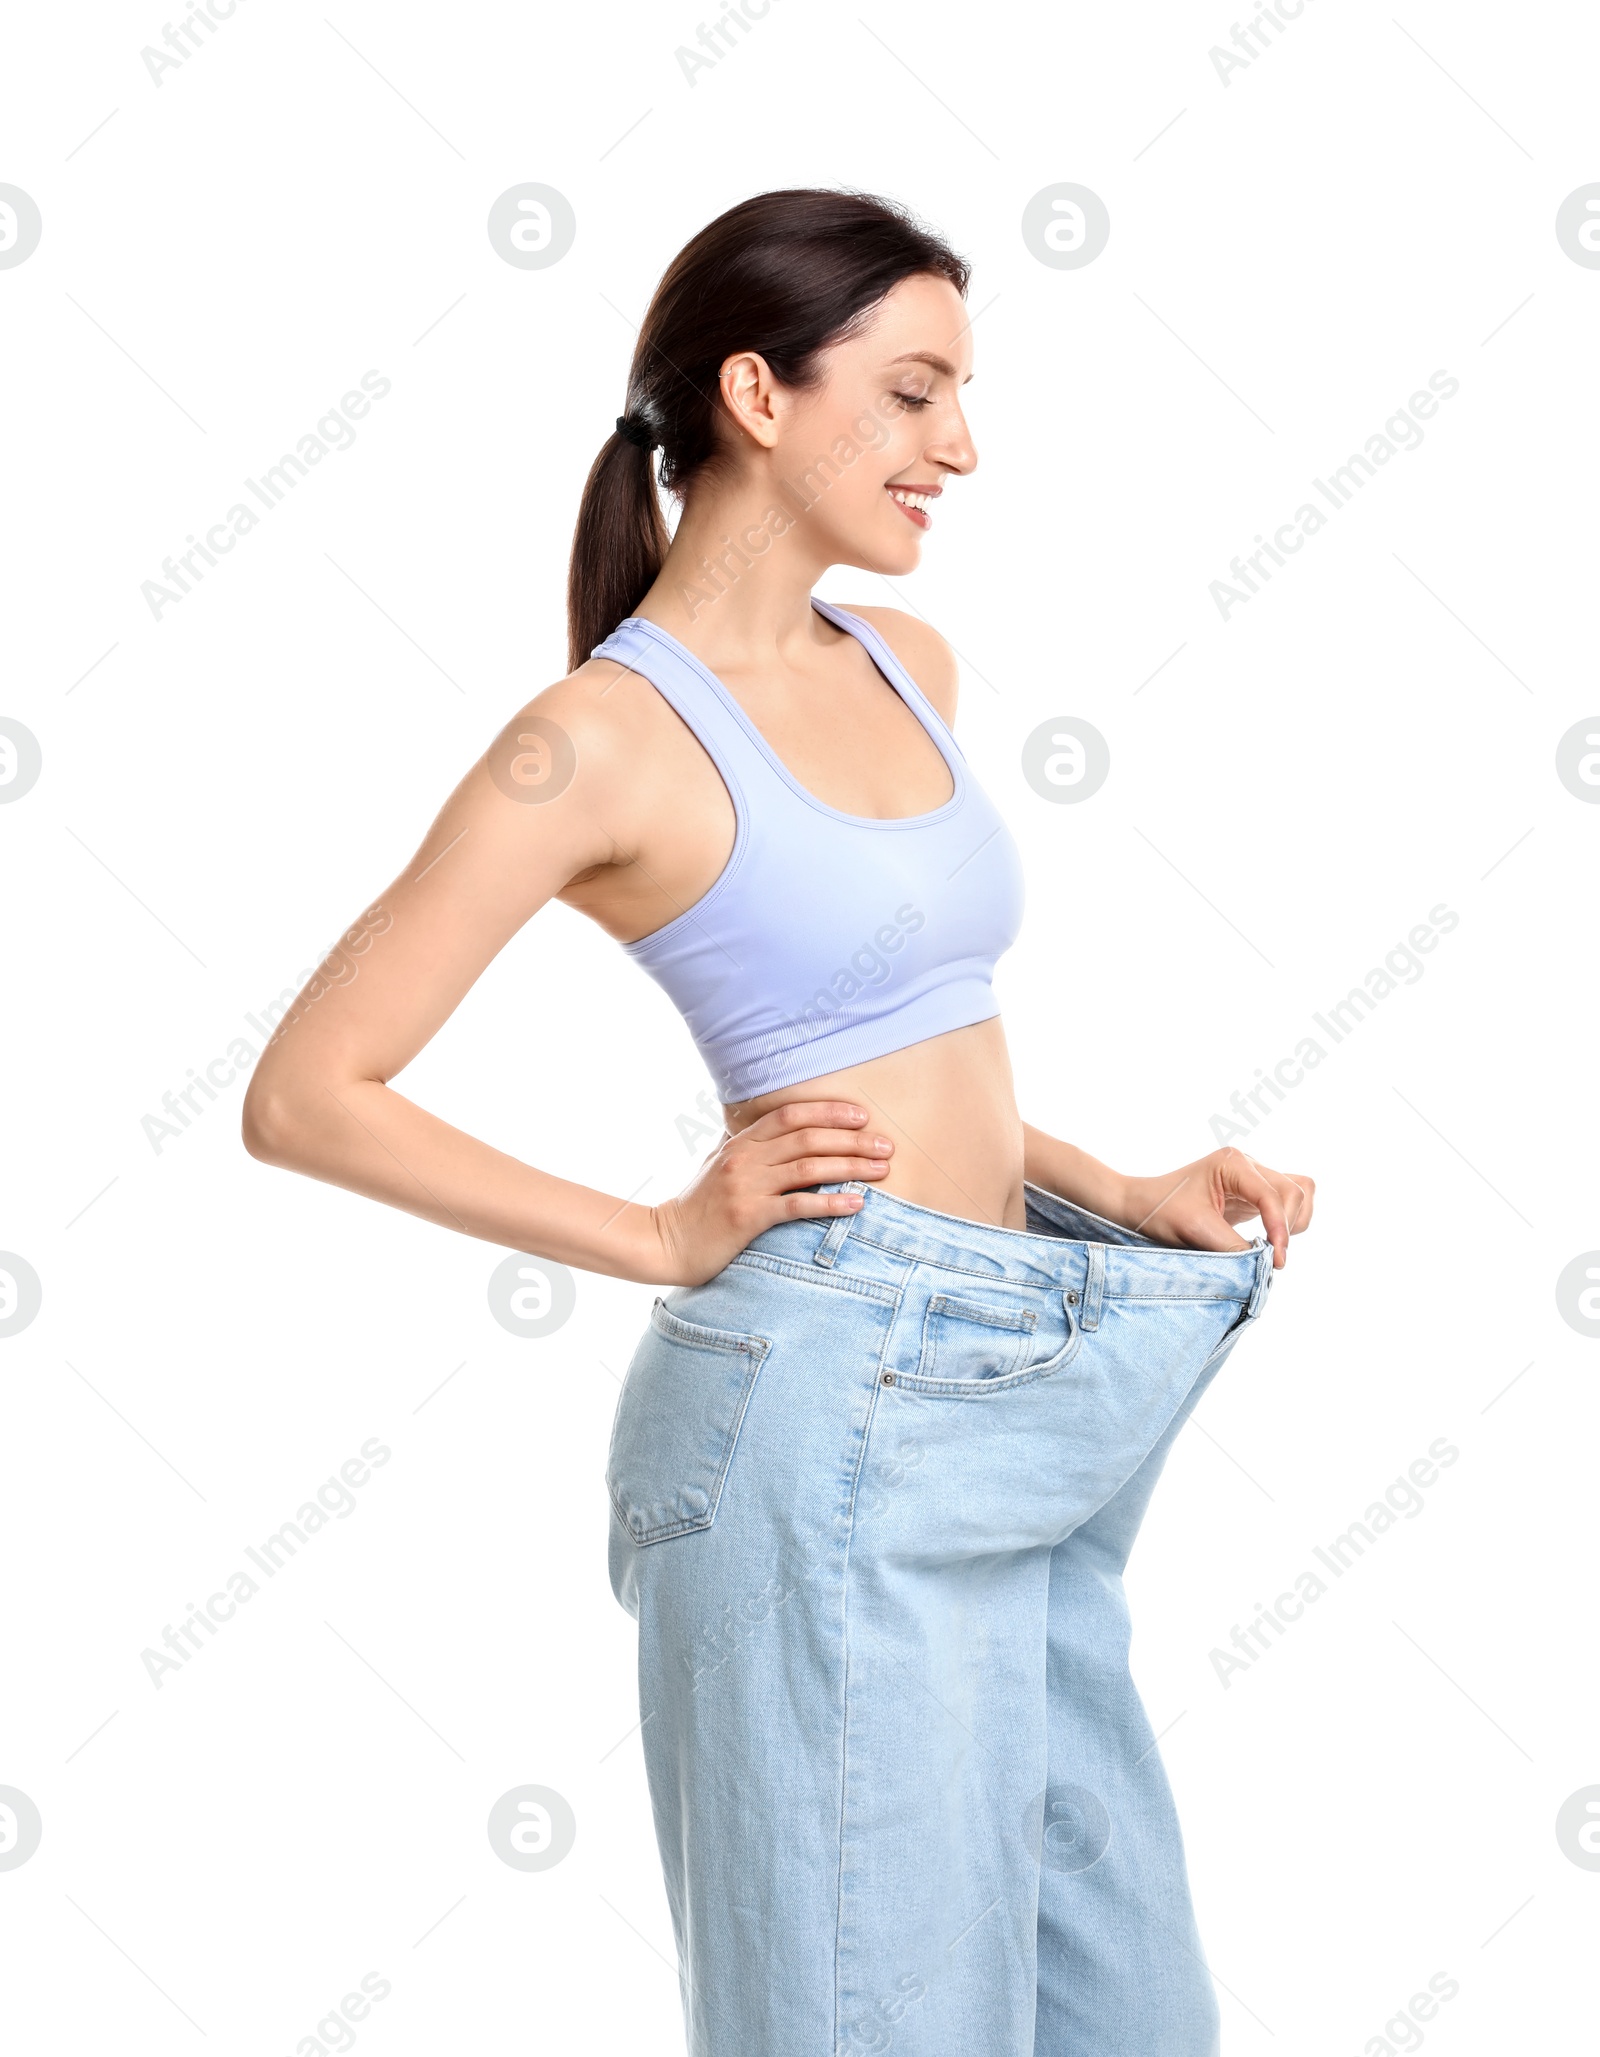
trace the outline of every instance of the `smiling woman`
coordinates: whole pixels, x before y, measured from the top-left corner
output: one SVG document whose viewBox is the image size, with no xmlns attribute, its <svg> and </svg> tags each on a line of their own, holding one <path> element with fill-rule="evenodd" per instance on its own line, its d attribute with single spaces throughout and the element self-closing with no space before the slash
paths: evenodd
<svg viewBox="0 0 1600 2057">
<path fill-rule="evenodd" d="M 758 557 L 794 528 L 842 473 L 866 453 L 881 450 L 889 440 L 888 423 L 905 408 L 904 400 L 898 397 L 869 405 L 863 415 L 835 438 L 829 450 L 793 478 L 779 477 L 775 490 L 780 501 L 739 531 L 737 538 L 722 538 L 727 547 L 712 559 L 702 559 L 696 568 L 699 576 L 675 580 L 675 596 L 682 601 L 689 620 L 731 588 Z M 890 488 L 891 496 L 924 527 L 932 526 L 926 513 L 927 502 L 942 490 L 936 485 L 915 494 L 901 487 Z M 618 432 L 645 449 L 653 447 L 648 432 L 625 417 L 619 419 Z"/>
<path fill-rule="evenodd" d="M 976 457 L 929 466 L 920 478 L 901 478 L 904 463 L 862 463 L 896 448 L 906 457 L 922 446 L 906 419 L 935 407 L 934 379 L 951 392 L 972 373 L 964 309 L 967 266 L 936 237 L 868 196 L 803 191 L 762 194 L 714 221 L 670 265 L 653 295 L 630 370 L 625 414 L 591 470 L 579 515 L 569 576 L 569 660 L 575 669 L 645 594 L 667 558 L 667 535 L 648 453 L 660 448 L 659 485 L 685 502 L 669 568 L 693 605 L 703 572 L 711 573 L 707 599 L 718 592 L 714 563 L 748 527 L 772 543 L 804 521 L 808 544 L 843 532 L 855 551 L 864 500 L 876 500 L 890 523 L 894 494 L 937 493 L 948 469 L 970 469 Z M 781 392 L 787 435 L 763 448 L 775 461 L 749 466 L 750 446 L 730 437 L 731 421 L 769 406 Z M 873 568 L 908 571 L 916 558 L 886 538 L 877 548 L 893 561 Z M 732 486 L 742 472 L 733 522 L 727 496 L 706 489 Z M 904 509 L 915 526 L 927 526 L 921 509 Z"/>
<path fill-rule="evenodd" d="M 1121 1572 L 1171 1440 L 1248 1325 L 1311 1211 L 1311 1186 L 1226 1149 L 1156 1178 L 1124 1176 L 1021 1120 L 992 975 L 1022 921 L 1022 863 L 955 738 L 956 661 L 920 616 L 814 597 L 834 564 L 894 578 L 918 567 L 936 499 L 978 465 L 962 397 L 973 370 L 965 262 L 901 208 L 864 194 L 803 190 L 758 195 L 711 222 L 669 265 L 642 323 L 621 413 L 587 477 L 569 564 L 569 672 L 518 713 L 450 797 L 410 867 L 375 900 L 392 919 L 358 979 L 326 991 L 261 1058 L 245 1112 L 253 1152 L 515 1250 L 666 1287 L 634 1355 L 615 1419 L 608 1472 L 613 1590 L 638 1621 L 644 1752 L 677 1937 L 692 2057 L 817 2057 L 901 2041 L 909 2057 L 1053 2057 L 1115 2050 L 1211 2057 L 1218 2030 L 1169 1790 L 1130 1672 Z M 718 1089 L 726 1131 L 684 1193 L 652 1207 L 556 1178 L 449 1127 L 390 1086 L 519 928 L 552 898 L 589 915 L 673 998 Z"/>
</svg>

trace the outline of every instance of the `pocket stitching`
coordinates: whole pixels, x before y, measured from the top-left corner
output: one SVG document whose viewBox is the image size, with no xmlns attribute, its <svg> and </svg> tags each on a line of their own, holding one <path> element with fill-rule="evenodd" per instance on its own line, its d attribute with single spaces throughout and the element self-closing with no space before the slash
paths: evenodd
<svg viewBox="0 0 1600 2057">
<path fill-rule="evenodd" d="M 952 1383 L 920 1368 L 924 1363 L 937 1363 L 938 1349 L 933 1323 L 941 1316 L 948 1316 L 1002 1333 L 1013 1333 L 1016 1337 L 1013 1360 L 1021 1356 L 1028 1336 L 1036 1332 L 1038 1319 L 1036 1310 L 992 1307 L 944 1293 L 934 1293 L 925 1306 L 917 1371 L 912 1375 L 926 1387 Z M 991 1387 L 1015 1376 L 1018 1368 L 1014 1360 L 1005 1372 L 983 1379 L 981 1383 Z"/>
<path fill-rule="evenodd" d="M 764 1350 L 771 1347 L 768 1339 L 752 1334 L 716 1329 L 688 1321 L 678 1315 L 659 1296 L 654 1300 L 650 1317 L 650 1325 L 666 1337 L 698 1347 L 713 1348 L 734 1352 L 760 1347 Z"/>
<path fill-rule="evenodd" d="M 711 1528 L 719 1509 L 721 1496 L 758 1372 L 772 1346 L 771 1339 L 759 1335 L 713 1329 L 678 1317 L 658 1295 L 652 1306 L 649 1325 L 668 1340 L 680 1342 L 689 1347 L 720 1350 L 730 1355 L 746 1355 L 751 1359 L 727 1435 L 722 1460 L 708 1493 L 709 1506 L 705 1515 L 636 1532 L 619 1497 L 616 1484 L 607 1477 L 607 1494 L 625 1533 L 637 1548 Z M 626 1398 L 626 1385 L 618 1409 Z"/>
<path fill-rule="evenodd" d="M 978 1324 L 999 1328 L 1020 1330 L 1030 1333 L 1036 1331 L 1038 1320 L 1037 1311 L 1032 1309 L 1004 1310 L 986 1307 L 980 1303 L 962 1300 L 952 1295 L 936 1293 L 929 1300 L 925 1314 L 925 1333 L 927 1316 L 936 1313 L 949 1313 Z"/>
<path fill-rule="evenodd" d="M 897 1389 L 932 1397 L 963 1399 L 978 1399 L 1033 1383 L 1062 1369 L 1075 1358 L 1084 1340 L 1085 1332 L 1072 1310 L 1067 1308 L 1069 1335 L 1061 1350 L 1042 1363 L 1028 1366 L 999 1378 L 950 1380 L 922 1376 L 916 1373 L 894 1375 Z"/>
</svg>

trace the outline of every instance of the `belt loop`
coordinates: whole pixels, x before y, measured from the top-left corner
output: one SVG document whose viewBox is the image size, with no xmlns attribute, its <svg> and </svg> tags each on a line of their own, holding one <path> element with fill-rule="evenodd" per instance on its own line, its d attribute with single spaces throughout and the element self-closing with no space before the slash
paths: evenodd
<svg viewBox="0 0 1600 2057">
<path fill-rule="evenodd" d="M 1273 1253 L 1271 1245 L 1263 1238 L 1256 1239 L 1256 1274 L 1246 1311 L 1246 1317 L 1251 1320 L 1258 1316 L 1265 1303 L 1271 1282 Z"/>
<path fill-rule="evenodd" d="M 1090 1243 L 1087 1247 L 1088 1262 L 1081 1306 L 1079 1310 L 1079 1326 L 1086 1331 L 1098 1329 L 1103 1295 L 1105 1268 L 1105 1246 Z"/>
<path fill-rule="evenodd" d="M 860 1211 L 859 1209 L 835 1217 L 814 1253 L 813 1263 L 824 1268 L 831 1268 Z M 865 1182 L 853 1181 L 844 1184 L 843 1192 L 865 1195 Z"/>
</svg>

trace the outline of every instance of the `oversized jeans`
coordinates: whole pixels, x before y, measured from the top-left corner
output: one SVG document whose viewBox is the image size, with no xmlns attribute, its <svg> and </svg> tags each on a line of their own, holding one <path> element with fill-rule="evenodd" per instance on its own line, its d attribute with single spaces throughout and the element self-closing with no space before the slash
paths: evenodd
<svg viewBox="0 0 1600 2057">
<path fill-rule="evenodd" d="M 1271 1247 L 1224 1254 L 1168 1249 L 1029 1187 L 1027 1231 L 987 1228 L 868 1189 L 854 1216 L 784 1223 L 762 1234 L 711 1281 L 658 1299 L 625 1381 L 610 1452 L 612 1586 L 638 1624 L 642 1738 L 677 1945 L 691 2057 L 1208 2057 L 1218 2049 L 1218 2012 L 1190 1903 L 1182 1839 L 1151 1729 L 1131 1677 L 1123 1567 L 1173 1437 L 1269 1291 Z"/>
</svg>

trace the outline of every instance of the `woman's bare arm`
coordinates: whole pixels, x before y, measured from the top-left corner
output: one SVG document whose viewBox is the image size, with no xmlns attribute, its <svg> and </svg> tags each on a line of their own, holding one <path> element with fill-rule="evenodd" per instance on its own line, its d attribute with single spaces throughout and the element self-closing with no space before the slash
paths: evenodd
<svg viewBox="0 0 1600 2057">
<path fill-rule="evenodd" d="M 452 792 L 417 853 L 308 984 L 275 1033 L 252 1078 L 242 1117 L 245 1145 L 255 1157 L 364 1194 L 463 1233 L 600 1273 L 654 1283 L 689 1283 L 714 1274 L 750 1237 L 784 1216 L 851 1211 L 859 1201 L 793 1190 L 819 1181 L 874 1177 L 865 1110 L 808 1106 L 769 1117 L 714 1153 L 686 1194 L 662 1207 L 641 1206 L 539 1170 L 454 1127 L 408 1099 L 388 1083 L 433 1037 L 500 949 L 538 909 L 584 873 L 616 867 L 619 907 L 665 864 L 630 871 L 638 844 L 651 834 L 652 750 L 639 725 L 659 712 L 637 696 L 654 692 L 630 674 L 608 703 L 617 668 L 587 666 L 531 702 Z M 570 781 L 555 797 L 533 805 L 508 796 L 491 772 L 491 761 L 504 779 L 526 730 L 535 771 L 541 744 L 528 716 L 551 722 L 571 741 L 577 759 Z"/>
<path fill-rule="evenodd" d="M 1119 1174 L 1081 1149 L 1024 1124 L 1024 1174 L 1029 1182 L 1160 1243 L 1218 1251 L 1248 1248 L 1233 1225 L 1259 1216 L 1273 1249 L 1275 1268 L 1286 1263 L 1288 1237 L 1310 1226 L 1315 1184 L 1308 1176 L 1274 1172 L 1230 1146 L 1167 1174 L 1142 1177 Z"/>
<path fill-rule="evenodd" d="M 541 695 L 525 711 L 582 738 L 581 760 L 564 792 L 542 804 L 518 804 L 491 777 L 489 754 L 469 770 L 444 805 L 411 863 L 387 888 L 289 1010 L 256 1068 L 244 1106 L 244 1140 L 252 1155 L 383 1201 L 465 1233 L 619 1276 L 636 1276 L 650 1255 L 650 1211 L 542 1172 L 474 1138 L 413 1103 L 388 1083 L 433 1037 L 507 940 L 575 875 L 623 855 L 600 824 L 622 799 L 605 723 L 594 721 L 576 677 Z"/>
</svg>

